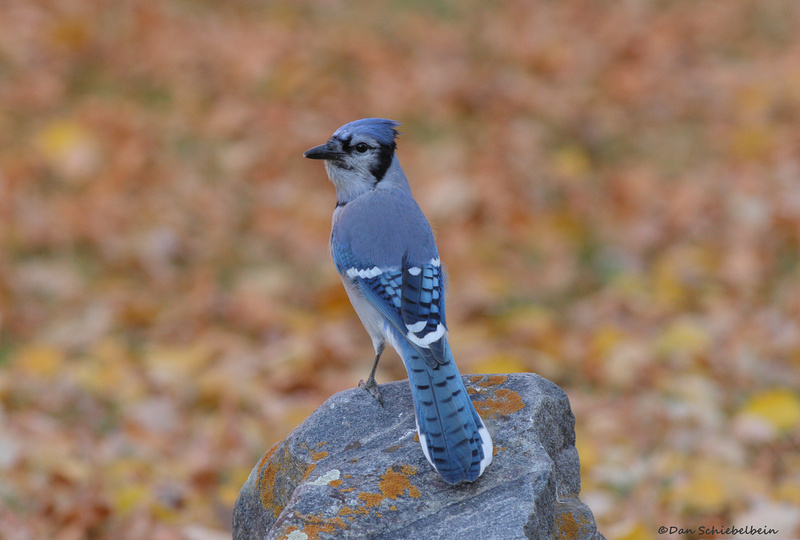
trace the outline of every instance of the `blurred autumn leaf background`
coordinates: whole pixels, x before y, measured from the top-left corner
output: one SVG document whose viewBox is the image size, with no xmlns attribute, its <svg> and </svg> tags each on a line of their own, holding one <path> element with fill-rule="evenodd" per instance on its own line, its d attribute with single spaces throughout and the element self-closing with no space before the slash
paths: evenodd
<svg viewBox="0 0 800 540">
<path fill-rule="evenodd" d="M 63 2 L 8 0 L 0 4 L 0 538 L 112 538 L 212 540 L 230 537 L 230 513 L 239 488 L 259 456 L 333 393 L 353 386 L 369 371 L 372 349 L 345 296 L 327 246 L 334 193 L 320 163 L 301 159 L 303 150 L 325 141 L 338 125 L 368 115 L 403 121 L 399 154 L 417 198 L 433 223 L 449 274 L 449 318 L 453 348 L 463 373 L 533 371 L 564 387 L 575 410 L 585 499 L 609 539 L 656 539 L 658 526 L 747 525 L 780 528 L 780 538 L 800 535 L 800 31 L 800 4 L 793 1 L 695 2 L 691 1 L 379 2 L 74 0 Z M 393 352 L 381 364 L 379 381 L 406 378 Z"/>
</svg>

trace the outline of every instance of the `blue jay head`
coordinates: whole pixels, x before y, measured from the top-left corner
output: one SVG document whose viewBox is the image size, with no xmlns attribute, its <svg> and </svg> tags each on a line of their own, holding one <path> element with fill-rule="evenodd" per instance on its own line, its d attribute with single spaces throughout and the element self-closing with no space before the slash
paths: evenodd
<svg viewBox="0 0 800 540">
<path fill-rule="evenodd" d="M 329 177 L 336 187 L 340 197 L 350 200 L 365 190 L 375 187 L 384 177 L 392 164 L 396 147 L 397 127 L 400 123 L 392 120 L 373 118 L 365 118 L 344 125 L 336 130 L 327 143 L 308 150 L 302 155 L 307 158 L 325 160 L 325 167 Z"/>
</svg>

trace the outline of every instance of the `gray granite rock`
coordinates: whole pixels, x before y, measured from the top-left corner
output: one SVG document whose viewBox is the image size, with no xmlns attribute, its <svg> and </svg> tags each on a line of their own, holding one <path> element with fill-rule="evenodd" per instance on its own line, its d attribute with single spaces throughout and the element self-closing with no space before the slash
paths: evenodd
<svg viewBox="0 0 800 540">
<path fill-rule="evenodd" d="M 444 482 L 427 462 L 416 439 L 413 405 L 407 380 L 380 385 L 383 407 L 365 390 L 356 388 L 332 396 L 284 440 L 273 446 L 258 463 L 242 488 L 234 509 L 233 540 L 279 539 L 306 540 L 335 538 L 482 539 L 600 539 L 591 511 L 578 498 L 580 487 L 579 459 L 575 448 L 574 419 L 566 394 L 553 383 L 534 374 L 468 375 L 463 380 L 493 439 L 496 451 L 491 465 L 475 483 L 451 486 Z"/>
</svg>

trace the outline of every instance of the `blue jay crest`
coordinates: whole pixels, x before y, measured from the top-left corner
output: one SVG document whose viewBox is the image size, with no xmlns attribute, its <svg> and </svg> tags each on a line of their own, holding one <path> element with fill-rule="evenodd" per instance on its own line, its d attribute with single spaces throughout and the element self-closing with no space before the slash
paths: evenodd
<svg viewBox="0 0 800 540">
<path fill-rule="evenodd" d="M 352 304 L 372 340 L 376 355 L 369 378 L 363 386 L 380 400 L 374 376 L 380 357 L 388 342 L 401 356 L 409 376 L 415 408 L 418 434 L 424 455 L 441 477 L 450 484 L 475 481 L 491 462 L 493 449 L 491 437 L 468 396 L 447 341 L 443 273 L 437 247 L 429 223 L 411 194 L 409 185 L 395 154 L 398 121 L 366 117 L 338 128 L 326 143 L 306 151 L 304 157 L 324 160 L 325 169 L 337 192 L 331 237 L 332 256 Z"/>
</svg>

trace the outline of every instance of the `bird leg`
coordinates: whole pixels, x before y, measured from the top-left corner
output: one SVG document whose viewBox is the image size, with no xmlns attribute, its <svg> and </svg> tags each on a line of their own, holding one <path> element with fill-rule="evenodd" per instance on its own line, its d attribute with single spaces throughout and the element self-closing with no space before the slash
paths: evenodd
<svg viewBox="0 0 800 540">
<path fill-rule="evenodd" d="M 381 344 L 376 351 L 376 354 L 372 368 L 367 381 L 360 380 L 358 386 L 368 391 L 382 407 L 383 405 L 375 378 L 375 374 L 379 361 L 385 345 Z"/>
</svg>

